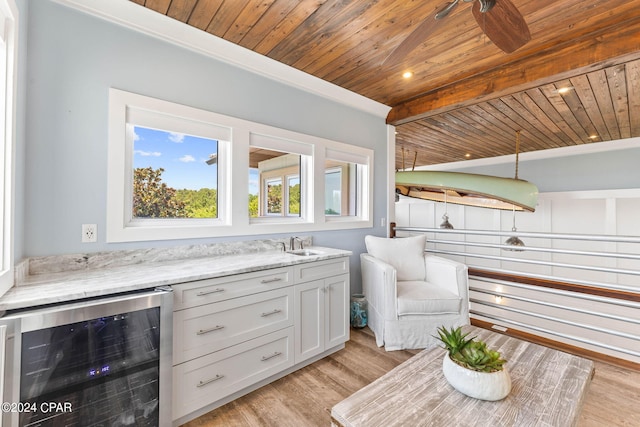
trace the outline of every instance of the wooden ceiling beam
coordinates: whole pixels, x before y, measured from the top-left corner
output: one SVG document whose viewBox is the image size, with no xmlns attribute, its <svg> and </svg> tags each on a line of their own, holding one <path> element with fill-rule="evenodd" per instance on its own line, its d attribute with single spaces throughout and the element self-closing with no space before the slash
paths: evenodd
<svg viewBox="0 0 640 427">
<path fill-rule="evenodd" d="M 397 125 L 428 117 L 459 108 L 498 98 L 510 93 L 527 90 L 559 80 L 566 79 L 619 63 L 640 59 L 640 18 L 635 18 L 585 38 L 573 41 L 562 46 L 552 46 L 536 54 L 506 65 L 434 90 L 412 99 L 405 101 L 393 106 L 387 117 L 387 124 Z"/>
</svg>

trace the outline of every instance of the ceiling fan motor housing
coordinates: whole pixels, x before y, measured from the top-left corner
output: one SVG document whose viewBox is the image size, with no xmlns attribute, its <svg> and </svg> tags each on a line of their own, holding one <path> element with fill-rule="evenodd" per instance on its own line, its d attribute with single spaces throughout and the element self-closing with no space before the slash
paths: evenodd
<svg viewBox="0 0 640 427">
<path fill-rule="evenodd" d="M 480 12 L 485 13 L 492 9 L 496 2 L 496 0 L 478 0 L 480 4 Z"/>
</svg>

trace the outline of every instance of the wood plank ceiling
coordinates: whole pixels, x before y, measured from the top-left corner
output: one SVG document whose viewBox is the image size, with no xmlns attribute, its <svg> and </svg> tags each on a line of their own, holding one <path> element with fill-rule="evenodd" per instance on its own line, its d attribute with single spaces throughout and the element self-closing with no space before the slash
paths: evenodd
<svg viewBox="0 0 640 427">
<path fill-rule="evenodd" d="M 446 0 L 132 0 L 136 3 L 374 100 L 392 107 L 386 122 L 397 126 L 396 168 L 401 168 L 504 155 L 515 153 L 515 131 L 520 131 L 520 152 L 640 137 L 640 0 L 511 0 L 523 16 L 531 32 L 531 41 L 508 55 L 490 41 L 472 15 L 470 3 L 461 1 L 436 31 L 400 62 L 383 65 L 385 59 L 423 20 L 430 19 L 447 4 Z M 407 80 L 401 76 L 406 70 L 413 73 Z M 558 92 L 563 86 L 571 89 L 565 94 Z"/>
</svg>

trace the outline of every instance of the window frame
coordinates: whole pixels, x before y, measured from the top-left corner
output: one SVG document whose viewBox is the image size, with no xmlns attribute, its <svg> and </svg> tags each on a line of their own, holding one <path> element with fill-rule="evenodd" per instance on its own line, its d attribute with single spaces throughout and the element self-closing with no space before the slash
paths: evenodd
<svg viewBox="0 0 640 427">
<path fill-rule="evenodd" d="M 2 133 L 2 146 L 0 153 L 0 253 L 0 296 L 14 285 L 14 203 L 15 197 L 13 160 L 15 145 L 16 108 L 17 77 L 18 35 L 18 11 L 17 6 L 13 0 L 0 0 L 0 17 L 2 21 L 0 27 L 0 42 L 4 45 L 2 52 L 3 81 L 1 81 L 4 103 L 1 107 L 0 115 L 2 122 L 0 129 Z"/>
<path fill-rule="evenodd" d="M 330 223 L 332 227 L 339 228 L 361 221 L 365 221 L 373 226 L 372 214 L 373 204 L 373 151 L 364 149 L 358 149 L 353 146 L 336 144 L 338 145 L 328 145 L 325 150 L 323 161 L 325 166 L 327 161 L 333 161 L 356 164 L 355 172 L 355 185 L 352 189 L 352 180 L 350 168 L 343 168 L 342 173 L 343 189 L 347 186 L 350 193 L 352 190 L 357 194 L 353 195 L 356 215 L 328 215 L 324 213 L 324 187 L 323 190 L 323 203 L 322 208 L 325 218 L 325 222 Z M 352 200 L 347 200 L 347 206 L 351 206 Z"/>
<path fill-rule="evenodd" d="M 284 215 L 288 217 L 300 217 L 300 212 L 296 213 L 291 213 L 291 186 L 292 188 L 291 181 L 296 179 L 301 188 L 302 186 L 300 174 L 285 174 L 285 181 L 286 183 L 284 195 L 283 205 L 285 208 Z M 299 203 L 302 205 L 302 200 Z M 302 199 L 302 195 L 301 193 L 301 198 Z"/>
<path fill-rule="evenodd" d="M 140 241 L 206 237 L 217 235 L 216 229 L 227 226 L 231 223 L 230 212 L 224 208 L 230 204 L 230 192 L 228 176 L 230 161 L 230 152 L 231 128 L 216 114 L 182 105 L 147 97 L 111 88 L 109 92 L 109 139 L 106 242 Z M 218 154 L 217 158 L 218 170 L 218 218 L 133 218 L 133 176 L 134 126 L 160 129 L 205 137 L 218 140 Z"/>
<path fill-rule="evenodd" d="M 107 209 L 106 242 L 122 242 L 216 237 L 315 231 L 372 227 L 373 150 L 244 120 L 208 111 L 111 88 L 109 92 L 109 111 Z M 193 126 L 206 129 L 225 137 L 214 137 L 218 142 L 218 219 L 139 219 L 133 223 L 128 217 L 131 210 L 126 202 L 131 196 L 133 168 L 133 137 L 126 132 L 128 123 L 144 126 L 149 123 L 131 123 L 134 117 L 146 120 L 162 119 L 171 125 L 154 125 L 161 129 L 206 137 L 211 135 L 191 131 L 183 126 Z M 253 218 L 249 218 L 249 151 L 251 146 L 300 155 L 300 215 L 292 216 L 283 215 Z M 324 214 L 324 165 L 326 156 L 332 159 L 364 165 L 362 188 L 355 216 L 327 218 Z M 284 178 L 282 185 L 286 187 L 288 181 Z M 283 206 L 283 211 L 288 212 L 288 206 Z"/>
<path fill-rule="evenodd" d="M 327 175 L 337 173 L 339 176 L 340 202 L 340 210 L 338 214 L 326 214 L 327 207 L 325 202 L 325 215 L 328 217 L 334 217 L 343 216 L 343 212 L 346 204 L 348 206 L 349 199 L 345 200 L 344 195 L 346 193 L 349 197 L 348 190 L 348 180 L 344 180 L 346 166 L 341 165 L 335 165 L 333 166 L 325 167 L 325 184 Z M 345 187 L 348 191 L 345 192 Z"/>
<path fill-rule="evenodd" d="M 279 176 L 275 176 L 271 177 L 266 177 L 262 180 L 263 186 L 261 193 L 265 195 L 262 199 L 262 206 L 263 214 L 259 217 L 277 217 L 282 216 L 282 210 L 284 205 L 281 205 L 281 212 L 270 212 L 269 207 L 269 191 L 272 186 L 280 185 L 281 189 L 281 195 L 285 196 L 284 195 L 284 186 L 282 178 Z"/>
<path fill-rule="evenodd" d="M 171 219 L 165 218 L 161 219 L 157 218 L 145 218 L 133 216 L 134 206 L 135 208 L 134 197 L 134 191 L 133 186 L 126 189 L 125 198 L 125 217 L 132 223 L 143 224 L 146 222 L 150 225 L 154 225 L 155 220 L 159 220 L 168 223 Z M 131 169 L 127 167 L 125 181 L 134 181 L 135 169 L 133 163 L 133 159 L 137 150 L 135 148 L 135 127 L 150 129 L 139 125 L 127 124 L 127 143 L 133 152 Z M 216 141 L 216 147 L 220 145 L 218 140 L 207 138 L 211 141 Z M 218 150 L 216 149 L 215 157 L 217 164 Z M 205 218 L 211 220 L 217 220 L 218 216 L 214 218 Z M 131 219 L 128 215 L 128 212 L 132 213 Z M 218 181 L 218 177 L 216 173 L 216 184 Z M 219 202 L 216 199 L 216 208 Z M 217 187 L 216 189 L 216 194 L 218 194 Z M 208 139 L 206 138 L 198 137 L 202 139 Z M 176 190 L 180 190 L 178 187 Z"/>
<path fill-rule="evenodd" d="M 290 166 L 266 172 L 265 178 L 279 176 L 282 182 L 283 210 L 280 214 L 267 215 L 265 209 L 265 215 L 251 218 L 248 225 L 256 229 L 269 225 L 267 233 L 273 233 L 278 224 L 303 225 L 313 226 L 314 222 L 313 205 L 314 207 L 313 186 L 313 158 L 315 147 L 309 136 L 295 133 L 276 128 L 266 127 L 262 130 L 257 127 L 250 132 L 249 145 L 246 151 L 247 156 L 251 147 L 265 149 L 299 156 L 299 163 L 298 170 L 294 173 L 294 167 Z M 298 215 L 288 215 L 288 205 L 283 204 L 289 200 L 288 195 L 289 190 L 287 176 L 297 175 L 300 181 L 300 211 Z M 284 231 L 290 231 L 286 227 Z"/>
</svg>

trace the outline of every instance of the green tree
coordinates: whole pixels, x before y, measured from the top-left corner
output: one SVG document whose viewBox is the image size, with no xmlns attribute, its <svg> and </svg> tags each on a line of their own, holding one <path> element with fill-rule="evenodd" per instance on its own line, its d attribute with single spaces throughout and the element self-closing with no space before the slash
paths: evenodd
<svg viewBox="0 0 640 427">
<path fill-rule="evenodd" d="M 300 185 L 299 183 L 289 187 L 289 214 L 300 214 Z"/>
<path fill-rule="evenodd" d="M 162 180 L 161 176 L 164 171 L 163 168 L 155 169 L 149 167 L 134 169 L 133 198 L 133 216 L 141 218 L 183 218 L 187 216 L 184 203 L 179 200 L 175 197 L 176 190 L 166 185 Z"/>
<path fill-rule="evenodd" d="M 259 199 L 258 195 L 254 194 L 249 194 L 249 216 L 252 217 L 258 217 L 259 209 Z"/>
<path fill-rule="evenodd" d="M 202 188 L 198 190 L 191 190 L 185 189 L 181 190 L 177 190 L 176 195 L 177 200 L 179 200 L 185 205 L 185 209 L 189 218 L 217 218 L 217 190 L 209 188 Z"/>
<path fill-rule="evenodd" d="M 268 185 L 267 190 L 267 214 L 282 213 L 282 184 L 275 185 Z"/>
</svg>

